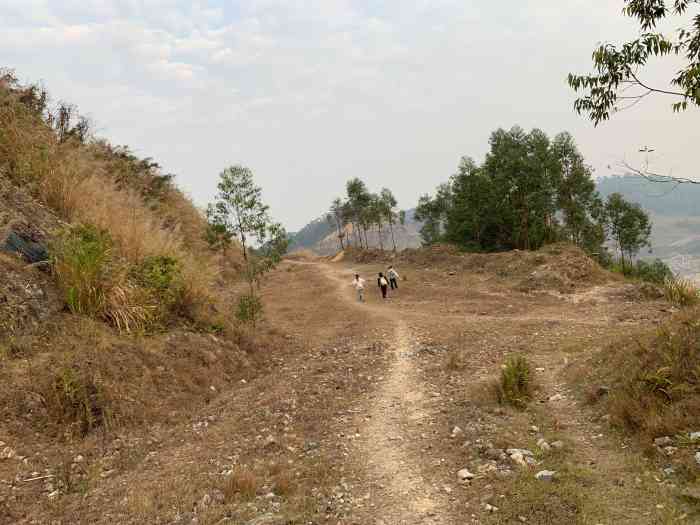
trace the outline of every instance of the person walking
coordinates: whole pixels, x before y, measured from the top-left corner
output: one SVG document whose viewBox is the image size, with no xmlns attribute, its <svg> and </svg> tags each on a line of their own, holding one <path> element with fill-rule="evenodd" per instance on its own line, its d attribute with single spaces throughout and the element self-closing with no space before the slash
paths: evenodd
<svg viewBox="0 0 700 525">
<path fill-rule="evenodd" d="M 355 288 L 357 293 L 358 301 L 360 302 L 364 302 L 364 292 L 365 280 L 361 278 L 359 274 L 356 274 L 352 284 Z"/>
<path fill-rule="evenodd" d="M 390 286 L 392 290 L 397 289 L 398 289 L 398 283 L 399 275 L 393 267 L 394 266 L 389 266 L 387 274 L 389 278 L 389 280 Z"/>
<path fill-rule="evenodd" d="M 381 271 L 378 275 L 378 286 L 381 290 L 383 300 L 387 298 L 387 293 L 389 284 L 386 278 Z"/>
</svg>

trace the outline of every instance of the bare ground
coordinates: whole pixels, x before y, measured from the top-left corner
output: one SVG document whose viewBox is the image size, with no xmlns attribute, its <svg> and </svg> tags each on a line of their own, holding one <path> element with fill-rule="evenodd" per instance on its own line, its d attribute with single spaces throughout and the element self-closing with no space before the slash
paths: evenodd
<svg viewBox="0 0 700 525">
<path fill-rule="evenodd" d="M 11 442 L 26 461 L 0 460 L 0 519 L 10 523 L 210 523 L 273 524 L 293 523 L 384 524 L 538 523 L 543 524 L 694 523 L 698 514 L 675 498 L 675 487 L 659 474 L 659 468 L 585 405 L 586 388 L 595 387 L 566 379 L 567 367 L 615 338 L 662 320 L 670 310 L 665 303 L 627 300 L 624 283 L 610 282 L 572 294 L 514 292 L 508 282 L 472 272 L 451 272 L 435 267 L 402 267 L 401 289 L 384 302 L 371 286 L 377 265 L 286 262 L 267 282 L 264 291 L 268 322 L 286 341 L 256 359 L 267 365 L 213 396 L 206 407 L 129 435 L 106 438 L 98 454 L 93 443 L 69 443 L 63 452 L 70 458 L 88 448 L 93 453 L 76 468 L 69 458 L 63 475 L 56 455 L 39 460 L 42 451 Z M 506 355 L 516 352 L 526 354 L 536 367 L 539 386 L 535 401 L 524 412 L 499 406 L 489 390 Z M 40 476 L 69 476 L 77 468 L 91 473 L 80 486 L 49 497 L 46 479 L 27 481 Z M 537 464 L 524 469 L 492 451 L 521 447 L 534 451 Z M 362 272 L 369 284 L 368 302 L 357 304 L 350 283 L 354 271 Z M 563 449 L 540 453 L 535 442 L 540 438 L 564 443 Z M 545 469 L 558 471 L 555 482 L 536 481 L 533 474 Z M 456 473 L 465 467 L 476 476 L 470 483 L 460 483 Z M 231 482 L 247 476 L 251 481 L 250 492 Z"/>
</svg>

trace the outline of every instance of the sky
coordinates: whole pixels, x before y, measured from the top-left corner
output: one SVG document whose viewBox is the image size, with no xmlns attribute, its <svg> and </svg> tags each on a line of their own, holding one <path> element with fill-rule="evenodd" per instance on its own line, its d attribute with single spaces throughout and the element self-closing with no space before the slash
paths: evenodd
<svg viewBox="0 0 700 525">
<path fill-rule="evenodd" d="M 176 173 L 178 183 L 201 207 L 214 198 L 219 173 L 227 166 L 240 163 L 251 168 L 274 217 L 293 231 L 325 211 L 332 199 L 343 193 L 345 181 L 357 175 L 373 190 L 391 187 L 403 208 L 413 207 L 421 193 L 429 192 L 454 173 L 462 155 L 484 160 L 490 133 L 500 127 L 540 128 L 552 136 L 563 129 L 572 133 L 597 177 L 618 173 L 622 160 L 638 165 L 645 159 L 637 150 L 646 146 L 655 149 L 649 160 L 656 171 L 697 178 L 700 111 L 672 114 L 670 98 L 650 98 L 597 127 L 571 110 L 575 95 L 565 83 L 568 72 L 590 72 L 592 50 L 599 41 L 618 42 L 637 34 L 634 22 L 621 16 L 622 0 L 357 0 L 0 0 L 0 66 L 11 67 L 24 82 L 44 82 L 54 99 L 72 102 L 94 122 L 98 135 L 158 161 L 167 172 Z M 647 82 L 665 87 L 675 65 L 656 65 L 644 73 Z"/>
</svg>

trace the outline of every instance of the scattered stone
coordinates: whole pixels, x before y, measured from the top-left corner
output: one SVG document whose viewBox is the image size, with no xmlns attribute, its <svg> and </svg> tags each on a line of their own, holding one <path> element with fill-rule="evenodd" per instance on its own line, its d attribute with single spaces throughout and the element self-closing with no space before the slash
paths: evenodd
<svg viewBox="0 0 700 525">
<path fill-rule="evenodd" d="M 494 448 L 489 448 L 485 450 L 484 455 L 487 458 L 495 461 L 504 460 L 506 456 L 503 450 Z"/>
<path fill-rule="evenodd" d="M 610 387 L 602 385 L 598 387 L 596 392 L 598 397 L 603 397 L 609 394 L 610 390 Z"/>
<path fill-rule="evenodd" d="M 452 429 L 451 433 L 451 437 L 454 438 L 455 438 L 463 434 L 463 430 L 458 426 L 456 426 Z"/>
<path fill-rule="evenodd" d="M 664 453 L 669 457 L 673 456 L 678 450 L 678 448 L 673 446 L 667 446 L 663 448 Z"/>
<path fill-rule="evenodd" d="M 3 448 L 2 452 L 0 452 L 0 460 L 12 459 L 16 455 L 16 451 L 10 447 L 8 446 L 7 446 Z"/>
<path fill-rule="evenodd" d="M 693 441 L 700 441 L 700 432 L 691 432 L 689 435 L 690 440 Z"/>
<path fill-rule="evenodd" d="M 547 452 L 551 450 L 551 445 L 543 438 L 542 438 L 537 441 L 537 445 L 543 452 Z"/>
<path fill-rule="evenodd" d="M 696 464 L 697 462 L 700 466 L 700 452 L 696 452 L 695 456 Z"/>
<path fill-rule="evenodd" d="M 539 367 L 535 368 L 535 371 L 538 372 L 544 372 L 545 370 L 546 369 L 542 367 Z"/>
<path fill-rule="evenodd" d="M 55 499 L 59 496 L 60 492 L 59 490 L 54 490 L 48 494 L 48 498 L 51 499 Z"/>
<path fill-rule="evenodd" d="M 565 446 L 563 441 L 558 440 L 556 441 L 555 441 L 550 444 L 552 448 L 560 450 L 564 448 L 564 446 Z"/>
<path fill-rule="evenodd" d="M 539 427 L 532 425 L 529 429 L 531 433 L 538 433 L 539 431 Z"/>
<path fill-rule="evenodd" d="M 487 502 L 484 506 L 484 509 L 489 512 L 493 513 L 498 511 L 499 510 L 498 507 L 492 505 L 488 503 Z"/>
<path fill-rule="evenodd" d="M 519 453 L 524 456 L 534 456 L 533 452 L 530 451 L 530 450 L 524 449 L 510 448 L 506 450 L 507 455 L 512 455 L 518 453 Z"/>
<path fill-rule="evenodd" d="M 469 481 L 475 478 L 475 475 L 465 468 L 457 472 L 457 475 L 461 482 L 462 481 Z"/>
<path fill-rule="evenodd" d="M 527 518 L 524 516 L 518 516 L 518 520 L 522 523 L 526 523 L 527 522 Z"/>
<path fill-rule="evenodd" d="M 274 436 L 270 435 L 266 438 L 264 445 L 265 447 L 269 447 L 275 445 L 277 442 Z"/>
<path fill-rule="evenodd" d="M 539 472 L 535 475 L 535 478 L 541 481 L 546 481 L 550 482 L 554 480 L 556 473 L 555 471 L 544 470 Z"/>
<path fill-rule="evenodd" d="M 510 455 L 510 459 L 516 464 L 523 467 L 527 467 L 528 465 L 525 460 L 523 455 L 519 452 L 517 452 Z"/>
<path fill-rule="evenodd" d="M 661 447 L 670 445 L 674 442 L 673 441 L 669 436 L 662 436 L 664 437 L 659 437 L 655 439 L 654 440 L 654 444 L 657 446 Z"/>
<path fill-rule="evenodd" d="M 564 400 L 564 396 L 561 394 L 556 394 L 554 395 L 549 397 L 548 400 L 550 402 L 555 402 Z"/>
<path fill-rule="evenodd" d="M 84 457 L 83 456 L 79 454 L 80 455 L 76 455 L 73 460 L 74 463 L 81 463 L 84 461 Z"/>
<path fill-rule="evenodd" d="M 667 467 L 663 469 L 664 474 L 668 477 L 673 476 L 671 475 L 675 474 L 675 469 L 672 467 Z"/>
</svg>

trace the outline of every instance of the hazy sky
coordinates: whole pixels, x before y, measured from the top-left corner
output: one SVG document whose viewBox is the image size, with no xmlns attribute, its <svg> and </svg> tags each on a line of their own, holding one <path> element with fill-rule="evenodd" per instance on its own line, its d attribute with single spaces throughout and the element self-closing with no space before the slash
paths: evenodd
<svg viewBox="0 0 700 525">
<path fill-rule="evenodd" d="M 293 231 L 324 210 L 350 177 L 360 176 L 374 189 L 392 187 L 402 207 L 413 207 L 420 193 L 429 192 L 453 173 L 462 154 L 482 161 L 490 132 L 499 127 L 538 127 L 550 134 L 570 130 L 599 176 L 624 158 L 637 163 L 641 146 L 654 146 L 653 167 L 689 177 L 696 176 L 699 163 L 700 112 L 696 109 L 679 116 L 670 112 L 670 99 L 650 99 L 596 129 L 571 109 L 574 97 L 565 80 L 568 71 L 587 72 L 595 43 L 634 35 L 634 22 L 621 16 L 621 0 L 360 0 L 0 0 L 0 65 L 12 67 L 23 81 L 43 81 L 56 98 L 73 102 L 96 122 L 99 134 L 157 160 L 168 170 L 178 175 L 178 183 L 202 205 L 213 196 L 218 173 L 229 164 L 240 163 L 251 167 L 275 216 Z M 663 70 L 648 72 L 647 80 L 662 83 Z"/>
</svg>

